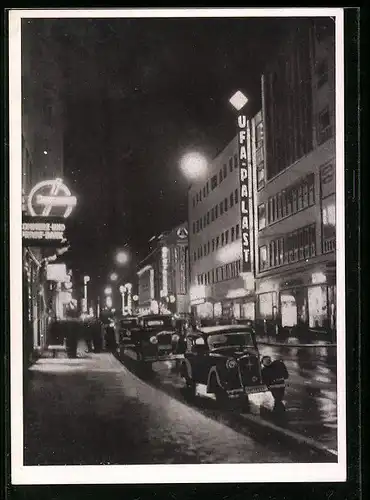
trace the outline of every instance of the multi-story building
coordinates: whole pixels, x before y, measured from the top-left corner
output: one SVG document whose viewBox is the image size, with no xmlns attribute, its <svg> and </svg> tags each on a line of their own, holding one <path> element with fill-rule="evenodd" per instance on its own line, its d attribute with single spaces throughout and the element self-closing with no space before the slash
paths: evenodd
<svg viewBox="0 0 370 500">
<path fill-rule="evenodd" d="M 191 286 L 190 291 L 190 300 L 192 312 L 198 319 L 243 318 L 252 318 L 254 309 L 254 283 L 250 273 L 245 277 L 242 272 L 242 241 L 239 158 L 237 137 L 235 137 L 214 160 L 208 164 L 207 179 L 200 179 L 191 186 L 188 196 L 189 216 L 189 245 Z"/>
<path fill-rule="evenodd" d="M 33 186 L 43 180 L 61 178 L 63 173 L 63 123 L 61 94 L 62 82 L 57 49 L 51 36 L 54 25 L 50 20 L 24 20 L 22 24 L 22 185 L 22 214 L 29 215 L 27 197 Z M 23 297 L 24 353 L 26 363 L 34 350 L 42 349 L 47 341 L 48 310 L 54 299 L 49 289 L 51 283 L 47 283 L 45 266 L 42 265 L 46 254 L 43 248 L 34 246 L 23 248 L 24 271 L 23 276 Z"/>
<path fill-rule="evenodd" d="M 141 314 L 148 313 L 172 313 L 182 317 L 189 315 L 188 280 L 188 231 L 187 224 L 183 223 L 172 230 L 162 234 L 152 240 L 153 249 L 145 259 L 140 263 L 140 268 L 137 274 L 138 278 L 139 311 Z"/>
<path fill-rule="evenodd" d="M 255 200 L 256 314 L 256 319 L 270 332 L 293 331 L 314 335 L 322 333 L 328 337 L 336 331 L 336 315 L 335 172 L 335 108 L 334 21 L 327 19 L 316 19 L 298 27 L 282 47 L 274 60 L 266 69 L 262 77 L 263 117 L 265 128 L 265 162 L 256 174 Z"/>
</svg>

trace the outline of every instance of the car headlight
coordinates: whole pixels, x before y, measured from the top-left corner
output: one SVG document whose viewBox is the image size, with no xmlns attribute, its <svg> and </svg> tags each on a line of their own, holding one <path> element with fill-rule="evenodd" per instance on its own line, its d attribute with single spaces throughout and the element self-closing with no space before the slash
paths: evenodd
<svg viewBox="0 0 370 500">
<path fill-rule="evenodd" d="M 226 361 L 226 368 L 228 369 L 232 369 L 236 368 L 237 364 L 237 361 L 235 359 L 231 358 Z"/>
<path fill-rule="evenodd" d="M 177 342 L 178 342 L 180 337 L 178 336 L 180 335 L 174 334 L 172 336 L 172 341 Z"/>
<path fill-rule="evenodd" d="M 263 366 L 266 366 L 264 367 L 271 365 L 272 361 L 271 357 L 269 356 L 263 356 L 262 360 L 261 361 Z"/>
<path fill-rule="evenodd" d="M 152 344 L 157 344 L 158 342 L 158 340 L 156 336 L 153 336 L 149 339 Z"/>
</svg>

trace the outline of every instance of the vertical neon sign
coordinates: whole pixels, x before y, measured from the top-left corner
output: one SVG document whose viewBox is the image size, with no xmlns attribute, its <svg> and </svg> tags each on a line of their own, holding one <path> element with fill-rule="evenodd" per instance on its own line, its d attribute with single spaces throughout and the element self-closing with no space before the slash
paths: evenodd
<svg viewBox="0 0 370 500">
<path fill-rule="evenodd" d="M 246 115 L 240 114 L 238 117 L 238 147 L 240 171 L 240 199 L 241 221 L 242 253 L 242 273 L 251 272 L 250 246 L 250 228 L 249 219 L 250 215 L 249 196 L 249 175 L 248 156 L 250 156 L 250 151 L 248 147 L 250 142 L 248 125 Z M 249 155 L 247 155 L 247 147 L 248 151 Z"/>
</svg>

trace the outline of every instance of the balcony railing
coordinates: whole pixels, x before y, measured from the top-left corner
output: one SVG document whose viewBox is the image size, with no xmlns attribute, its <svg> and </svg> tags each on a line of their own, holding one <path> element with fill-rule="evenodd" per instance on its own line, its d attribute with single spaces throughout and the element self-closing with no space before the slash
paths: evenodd
<svg viewBox="0 0 370 500">
<path fill-rule="evenodd" d="M 329 253 L 335 251 L 336 247 L 336 239 L 337 238 L 333 237 L 332 238 L 324 240 L 323 243 L 323 253 Z"/>
</svg>

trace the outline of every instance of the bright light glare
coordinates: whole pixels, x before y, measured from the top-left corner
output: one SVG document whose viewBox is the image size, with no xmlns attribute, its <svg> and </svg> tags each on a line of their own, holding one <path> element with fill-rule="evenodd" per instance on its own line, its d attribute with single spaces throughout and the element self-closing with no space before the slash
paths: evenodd
<svg viewBox="0 0 370 500">
<path fill-rule="evenodd" d="M 109 296 L 107 296 L 106 299 L 106 306 L 109 308 L 113 307 L 112 306 L 112 298 Z"/>
<path fill-rule="evenodd" d="M 45 154 L 43 155 L 45 155 L 49 154 L 48 153 L 45 149 L 43 153 Z"/>
<path fill-rule="evenodd" d="M 105 295 L 111 295 L 112 293 L 112 288 L 110 287 L 106 287 L 104 291 Z"/>
<path fill-rule="evenodd" d="M 118 277 L 117 273 L 111 273 L 110 278 L 111 281 L 117 281 Z"/>
<path fill-rule="evenodd" d="M 237 91 L 229 100 L 229 101 L 236 110 L 239 111 L 247 104 L 248 100 L 248 99 L 241 91 Z"/>
<path fill-rule="evenodd" d="M 183 173 L 187 178 L 191 180 L 195 180 L 205 176 L 207 171 L 207 167 L 208 163 L 205 157 L 201 154 L 196 152 L 192 152 L 187 154 L 183 156 L 180 163 L 180 167 Z"/>
<path fill-rule="evenodd" d="M 224 247 L 222 247 L 217 251 L 216 258 L 219 263 L 226 264 L 232 262 L 241 258 L 241 246 L 240 239 L 236 241 L 231 243 Z"/>
<path fill-rule="evenodd" d="M 124 264 L 128 262 L 128 256 L 127 252 L 123 251 L 119 251 L 116 256 L 116 259 L 119 264 Z"/>
</svg>

